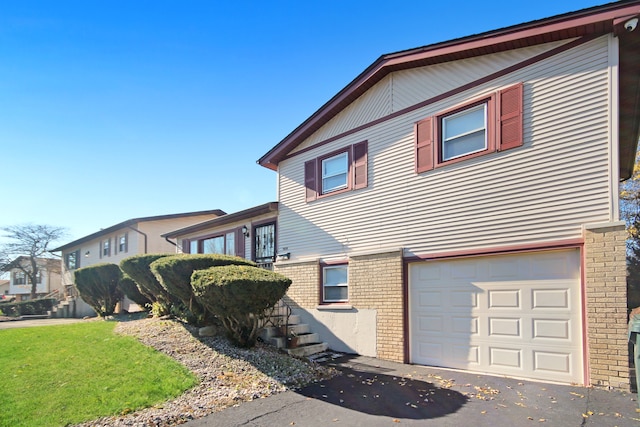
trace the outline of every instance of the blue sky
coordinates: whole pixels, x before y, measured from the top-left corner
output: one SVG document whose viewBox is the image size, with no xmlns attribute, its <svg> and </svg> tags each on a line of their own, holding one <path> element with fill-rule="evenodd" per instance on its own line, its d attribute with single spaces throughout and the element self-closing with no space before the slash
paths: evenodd
<svg viewBox="0 0 640 427">
<path fill-rule="evenodd" d="M 0 7 L 0 187 L 3 199 L 0 227 L 28 223 L 66 227 L 69 232 L 62 244 L 131 218 L 213 209 L 234 212 L 276 199 L 276 173 L 256 165 L 258 159 L 383 54 L 444 41 L 606 3 L 606 1 L 572 0 L 519 3 L 512 0 L 443 2 L 421 1 L 376 2 L 352 1 L 95 1 L 23 1 L 5 1 Z"/>
</svg>

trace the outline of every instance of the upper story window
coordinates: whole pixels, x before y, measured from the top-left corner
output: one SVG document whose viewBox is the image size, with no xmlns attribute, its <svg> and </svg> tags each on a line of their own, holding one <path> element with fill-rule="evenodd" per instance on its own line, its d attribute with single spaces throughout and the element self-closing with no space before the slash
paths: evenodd
<svg viewBox="0 0 640 427">
<path fill-rule="evenodd" d="M 26 274 L 22 271 L 15 271 L 14 274 L 14 285 L 25 285 L 26 283 Z"/>
<path fill-rule="evenodd" d="M 110 238 L 102 241 L 101 242 L 100 258 L 105 257 L 110 256 L 111 252 Z"/>
<path fill-rule="evenodd" d="M 415 156 L 415 169 L 418 174 L 442 166 L 495 152 L 523 146 L 523 85 L 520 83 L 484 97 L 426 118 L 416 123 Z"/>
<path fill-rule="evenodd" d="M 368 141 L 363 141 L 327 155 L 305 162 L 304 169 L 305 188 L 307 201 L 343 192 L 367 187 L 368 179 L 367 172 L 368 154 Z"/>
<path fill-rule="evenodd" d="M 481 104 L 441 118 L 442 127 L 442 160 L 447 161 L 462 156 L 478 152 L 487 149 L 487 103 Z"/>
<path fill-rule="evenodd" d="M 347 188 L 348 184 L 348 163 L 349 155 L 348 151 L 346 151 L 321 160 L 322 181 L 321 193 L 324 194 L 342 189 Z"/>
<path fill-rule="evenodd" d="M 128 234 L 126 233 L 118 237 L 118 244 L 117 251 L 121 253 L 124 252 L 128 252 Z"/>
<path fill-rule="evenodd" d="M 72 270 L 76 269 L 80 267 L 80 250 L 76 250 L 65 255 L 65 265 L 68 270 Z"/>
<path fill-rule="evenodd" d="M 348 292 L 348 265 L 338 265 L 324 266 L 322 270 L 323 281 L 322 290 L 322 302 L 326 303 L 337 302 L 347 302 L 349 297 Z"/>
</svg>

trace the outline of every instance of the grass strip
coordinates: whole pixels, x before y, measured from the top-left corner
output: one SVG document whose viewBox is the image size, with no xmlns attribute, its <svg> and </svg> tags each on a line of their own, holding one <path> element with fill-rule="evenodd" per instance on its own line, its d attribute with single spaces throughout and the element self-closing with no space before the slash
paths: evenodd
<svg viewBox="0 0 640 427">
<path fill-rule="evenodd" d="M 184 367 L 165 355 L 142 345 L 133 338 L 114 334 L 115 322 L 93 321 L 69 325 L 0 330 L 0 426 L 64 426 L 105 416 L 121 414 L 152 406 L 177 396 L 198 383 L 197 378 Z"/>
</svg>

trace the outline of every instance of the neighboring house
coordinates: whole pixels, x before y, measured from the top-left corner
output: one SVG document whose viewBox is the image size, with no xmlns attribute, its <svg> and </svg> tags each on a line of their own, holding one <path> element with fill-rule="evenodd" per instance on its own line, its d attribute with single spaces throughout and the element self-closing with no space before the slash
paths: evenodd
<svg viewBox="0 0 640 427">
<path fill-rule="evenodd" d="M 60 260 L 51 258 L 37 258 L 36 262 L 39 270 L 36 292 L 37 298 L 41 298 L 50 295 L 60 299 L 64 292 L 61 279 Z M 31 271 L 31 265 L 30 258 L 25 256 L 20 256 L 6 266 L 4 270 L 10 274 L 8 292 L 3 291 L 3 294 L 14 295 L 18 301 L 25 301 L 31 299 L 31 293 L 32 285 L 30 280 L 25 271 Z"/>
<path fill-rule="evenodd" d="M 640 28 L 634 28 L 640 13 L 639 0 L 605 5 L 415 49 L 383 55 L 258 161 L 278 173 L 278 249 L 290 259 L 275 262 L 275 269 L 294 280 L 287 297 L 296 314 L 335 349 L 409 363 L 448 367 L 531 379 L 626 388 L 629 384 L 626 320 L 625 229 L 618 212 L 618 183 L 631 175 L 638 138 L 639 109 Z"/>
<path fill-rule="evenodd" d="M 0 280 L 0 299 L 2 299 L 2 296 L 5 295 L 10 295 L 9 291 L 10 287 L 10 281 L 8 280 Z"/>
<path fill-rule="evenodd" d="M 177 240 L 177 251 L 185 253 L 218 253 L 238 256 L 255 261 L 263 267 L 271 269 L 276 255 L 275 251 L 276 245 L 275 241 L 278 206 L 277 201 L 264 204 L 217 218 L 163 234 L 162 237 Z"/>
<path fill-rule="evenodd" d="M 224 215 L 224 210 L 210 210 L 194 212 L 130 219 L 86 236 L 51 250 L 51 252 L 61 252 L 62 259 L 63 283 L 72 293 L 74 280 L 73 274 L 76 269 L 102 263 L 110 263 L 119 264 L 122 259 L 138 254 L 155 253 L 173 253 L 175 249 L 174 243 L 162 237 L 163 233 Z M 128 310 L 131 303 L 126 298 L 123 304 L 123 308 Z"/>
</svg>

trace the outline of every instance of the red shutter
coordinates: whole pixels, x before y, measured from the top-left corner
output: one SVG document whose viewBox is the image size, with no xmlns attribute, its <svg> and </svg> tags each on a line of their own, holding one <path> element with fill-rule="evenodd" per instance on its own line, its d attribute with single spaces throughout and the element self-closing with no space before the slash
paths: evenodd
<svg viewBox="0 0 640 427">
<path fill-rule="evenodd" d="M 368 184 L 368 172 L 367 168 L 368 156 L 368 145 L 367 141 L 363 141 L 354 145 L 353 148 L 354 158 L 353 162 L 354 172 L 354 189 L 366 188 Z"/>
<path fill-rule="evenodd" d="M 242 227 L 236 229 L 235 237 L 236 241 L 235 248 L 235 254 L 236 256 L 244 258 L 245 256 L 245 241 L 246 239 L 242 231 Z"/>
<path fill-rule="evenodd" d="M 433 152 L 433 118 L 429 117 L 420 121 L 416 125 L 416 144 L 415 148 L 416 162 L 416 172 L 419 173 L 433 169 L 434 165 Z"/>
<path fill-rule="evenodd" d="M 306 197 L 306 201 L 314 201 L 317 197 L 317 182 L 316 163 L 316 159 L 305 162 L 304 170 L 305 174 L 304 180 L 305 180 Z"/>
<path fill-rule="evenodd" d="M 523 85 L 520 83 L 510 87 L 499 92 L 497 109 L 499 121 L 497 136 L 498 146 L 499 151 L 515 148 L 523 145 Z"/>
<path fill-rule="evenodd" d="M 182 239 L 182 251 L 185 255 L 186 254 L 190 253 L 190 241 L 187 239 Z"/>
</svg>

